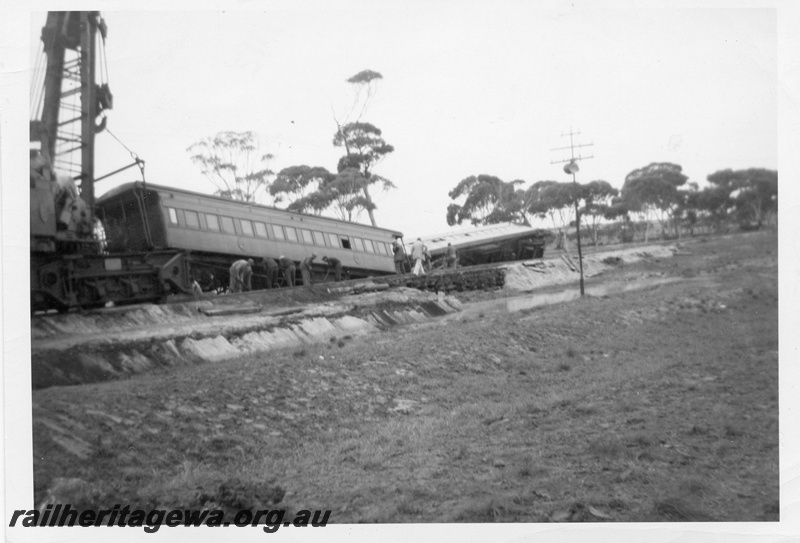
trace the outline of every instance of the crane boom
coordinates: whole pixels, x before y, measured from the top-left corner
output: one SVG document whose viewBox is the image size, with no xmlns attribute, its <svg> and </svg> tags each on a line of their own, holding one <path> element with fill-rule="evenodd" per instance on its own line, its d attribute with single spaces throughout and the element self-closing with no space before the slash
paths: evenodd
<svg viewBox="0 0 800 543">
<path fill-rule="evenodd" d="M 112 108 L 112 97 L 107 84 L 100 85 L 96 82 L 97 48 L 97 33 L 104 39 L 106 34 L 105 24 L 98 11 L 72 12 L 49 12 L 41 36 L 47 61 L 44 84 L 43 101 L 40 118 L 31 121 L 31 141 L 40 141 L 40 151 L 51 168 L 63 170 L 80 183 L 81 197 L 86 203 L 89 225 L 94 221 L 94 147 L 94 135 L 104 129 L 105 117 L 97 125 L 97 119 L 104 111 Z M 81 101 L 74 100 L 78 94 Z"/>
</svg>

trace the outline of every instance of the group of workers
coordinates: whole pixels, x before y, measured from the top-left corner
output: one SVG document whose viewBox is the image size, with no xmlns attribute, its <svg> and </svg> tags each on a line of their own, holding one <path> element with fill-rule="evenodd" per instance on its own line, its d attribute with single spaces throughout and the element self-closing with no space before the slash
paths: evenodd
<svg viewBox="0 0 800 543">
<path fill-rule="evenodd" d="M 418 276 L 426 274 L 433 269 L 431 254 L 426 246 L 419 237 L 411 246 L 411 259 L 414 263 L 412 268 L 401 239 L 397 238 L 393 246 L 395 270 L 397 274 L 412 273 Z M 449 242 L 446 247 L 442 266 L 445 268 L 456 268 L 458 264 L 458 258 L 456 249 Z"/>
<path fill-rule="evenodd" d="M 312 254 L 296 265 L 294 261 L 282 255 L 277 260 L 270 257 L 262 258 L 262 265 L 266 270 L 267 288 L 273 288 L 279 286 L 279 273 L 283 270 L 283 277 L 287 286 L 292 287 L 296 286 L 296 272 L 299 267 L 302 285 L 313 285 L 312 267 L 317 255 Z M 397 274 L 413 273 L 417 275 L 425 275 L 433 269 L 431 254 L 426 246 L 419 237 L 411 246 L 411 259 L 409 260 L 401 238 L 397 238 L 393 246 L 395 269 Z M 253 258 L 238 260 L 231 265 L 229 272 L 230 279 L 229 292 L 234 293 L 251 290 L 253 270 L 255 263 Z M 332 271 L 336 281 L 342 281 L 342 264 L 340 260 L 334 257 L 323 256 L 321 260 L 326 264 L 326 279 L 328 273 Z M 448 242 L 445 252 L 442 265 L 446 268 L 456 268 L 458 264 L 458 256 L 455 248 Z M 414 264 L 412 269 L 411 260 Z"/>
<path fill-rule="evenodd" d="M 266 268 L 267 288 L 279 287 L 279 273 L 283 270 L 283 277 L 288 287 L 296 287 L 296 270 L 300 268 L 302 285 L 313 285 L 312 272 L 312 265 L 317 255 L 313 254 L 306 258 L 297 266 L 294 261 L 282 255 L 277 260 L 270 257 L 262 258 L 262 265 Z M 255 263 L 253 258 L 236 260 L 231 266 L 229 272 L 230 281 L 229 286 L 229 293 L 235 293 L 252 290 L 252 279 Z M 332 271 L 336 281 L 342 281 L 342 264 L 340 260 L 334 257 L 323 256 L 321 260 L 326 264 L 326 278 L 328 272 Z"/>
</svg>

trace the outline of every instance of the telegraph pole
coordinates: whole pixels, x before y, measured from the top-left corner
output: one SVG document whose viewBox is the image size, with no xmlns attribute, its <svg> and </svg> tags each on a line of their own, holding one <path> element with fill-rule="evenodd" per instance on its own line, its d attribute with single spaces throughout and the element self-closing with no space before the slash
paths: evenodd
<svg viewBox="0 0 800 543">
<path fill-rule="evenodd" d="M 564 163 L 563 171 L 568 174 L 572 174 L 574 188 L 575 190 L 575 199 L 574 201 L 576 216 L 577 243 L 580 275 L 580 293 L 582 297 L 585 294 L 584 285 L 584 278 L 582 260 L 580 225 L 581 220 L 578 202 L 578 187 L 576 179 L 576 173 L 579 169 L 577 161 L 593 158 L 593 156 L 584 157 L 580 155 L 580 150 L 577 158 L 575 155 L 575 149 L 592 146 L 592 143 L 575 145 L 574 140 L 574 135 L 580 135 L 580 132 L 573 132 L 571 128 L 568 134 L 561 134 L 562 137 L 570 136 L 570 146 L 552 149 L 550 151 L 560 151 L 570 149 L 570 159 L 552 161 L 551 164 L 557 164 Z"/>
</svg>

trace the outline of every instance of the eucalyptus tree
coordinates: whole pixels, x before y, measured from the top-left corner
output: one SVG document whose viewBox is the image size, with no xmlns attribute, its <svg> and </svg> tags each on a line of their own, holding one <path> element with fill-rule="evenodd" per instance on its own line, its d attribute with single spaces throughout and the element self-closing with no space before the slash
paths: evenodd
<svg viewBox="0 0 800 543">
<path fill-rule="evenodd" d="M 739 220 L 753 222 L 760 224 L 774 217 L 778 209 L 777 201 L 778 195 L 778 176 L 777 171 L 760 168 L 751 168 L 743 170 L 721 170 L 707 176 L 709 183 L 723 194 L 727 195 L 734 208 Z"/>
<path fill-rule="evenodd" d="M 343 176 L 336 185 L 343 189 L 349 186 L 359 191 L 351 195 L 353 208 L 367 210 L 371 224 L 377 226 L 374 211 L 376 207 L 369 187 L 374 187 L 385 191 L 396 187 L 391 181 L 372 172 L 375 165 L 390 153 L 394 151 L 394 147 L 383 139 L 381 130 L 373 124 L 361 121 L 376 91 L 378 81 L 384 77 L 376 71 L 367 69 L 359 72 L 346 80 L 354 89 L 353 102 L 340 120 L 334 115 L 336 130 L 333 140 L 333 146 L 344 148 L 345 154 L 339 161 L 337 168 L 338 173 Z M 352 172 L 344 174 L 348 169 L 357 169 L 360 176 L 355 176 Z M 345 198 L 344 194 L 335 191 L 339 198 Z"/>
<path fill-rule="evenodd" d="M 705 187 L 695 194 L 689 194 L 689 205 L 697 211 L 698 215 L 710 221 L 716 231 L 722 230 L 723 226 L 728 220 L 735 207 L 728 191 L 718 186 L 711 185 Z"/>
<path fill-rule="evenodd" d="M 294 211 L 309 212 L 315 214 L 321 214 L 328 206 L 319 193 L 321 187 L 330 182 L 333 174 L 323 167 L 311 167 L 304 165 L 298 165 L 285 168 L 279 172 L 269 188 L 269 193 L 273 198 L 276 205 L 287 204 L 287 208 Z M 316 196 L 311 197 L 312 193 Z"/>
<path fill-rule="evenodd" d="M 239 132 L 225 131 L 192 144 L 187 150 L 191 154 L 190 159 L 200 168 L 201 172 L 216 188 L 215 194 L 225 198 L 250 202 L 257 202 L 260 196 L 266 192 L 270 184 L 270 180 L 274 173 L 268 165 L 274 159 L 273 155 L 264 151 L 257 135 L 252 132 Z"/>
<path fill-rule="evenodd" d="M 611 186 L 607 181 L 601 180 L 596 180 L 582 185 L 581 195 L 584 201 L 584 205 L 581 214 L 584 217 L 588 217 L 594 245 L 597 245 L 598 240 L 597 238 L 598 226 L 600 222 L 610 210 L 613 198 L 618 196 L 619 190 Z"/>
<path fill-rule="evenodd" d="M 646 223 L 645 234 L 645 241 L 649 240 L 649 225 L 651 220 L 654 216 L 662 226 L 662 233 L 665 232 L 665 225 L 679 208 L 680 204 L 680 195 L 677 189 L 685 184 L 688 179 L 682 172 L 681 166 L 671 163 L 652 163 L 642 168 L 634 170 L 627 175 L 621 191 L 621 196 L 629 210 L 641 214 Z"/>
<path fill-rule="evenodd" d="M 574 221 L 575 213 L 575 201 L 581 199 L 583 187 L 572 182 L 560 182 L 549 180 L 535 182 L 529 190 L 536 193 L 536 197 L 531 199 L 527 208 L 529 213 L 550 218 L 552 223 L 558 234 L 557 248 L 568 249 L 568 227 Z"/>
<path fill-rule="evenodd" d="M 496 224 L 502 222 L 513 222 L 527 225 L 531 225 L 524 211 L 524 200 L 525 192 L 517 188 L 525 182 L 521 180 L 506 182 L 495 176 L 482 174 L 477 176 L 470 176 L 462 180 L 447 194 L 451 199 L 462 202 L 449 204 L 447 210 L 447 223 L 452 226 L 467 221 L 474 225 Z"/>
<path fill-rule="evenodd" d="M 369 69 L 365 69 L 347 79 L 346 82 L 352 86 L 353 91 L 353 98 L 348 110 L 344 114 L 342 124 L 346 124 L 349 122 L 358 122 L 366 112 L 371 101 L 377 90 L 377 84 L 383 77 L 380 73 Z M 341 126 L 339 121 L 336 118 L 337 126 Z"/>
<path fill-rule="evenodd" d="M 320 192 L 334 214 L 342 220 L 353 222 L 357 221 L 363 211 L 371 212 L 374 208 L 374 204 L 365 198 L 362 193 L 367 181 L 356 168 L 347 168 L 333 176 L 322 188 Z"/>
<path fill-rule="evenodd" d="M 334 146 L 343 147 L 346 153 L 339 161 L 337 168 L 340 175 L 349 170 L 357 170 L 360 178 L 358 183 L 350 183 L 344 182 L 342 186 L 352 186 L 357 192 L 352 194 L 354 201 L 364 202 L 358 205 L 367 211 L 371 224 L 377 226 L 374 214 L 375 205 L 370 190 L 370 186 L 376 186 L 382 190 L 388 190 L 396 187 L 391 181 L 379 175 L 373 173 L 374 166 L 390 153 L 394 151 L 394 147 L 384 140 L 380 129 L 370 123 L 357 122 L 338 127 L 333 140 Z M 354 179 L 352 173 L 347 173 L 345 181 Z"/>
</svg>

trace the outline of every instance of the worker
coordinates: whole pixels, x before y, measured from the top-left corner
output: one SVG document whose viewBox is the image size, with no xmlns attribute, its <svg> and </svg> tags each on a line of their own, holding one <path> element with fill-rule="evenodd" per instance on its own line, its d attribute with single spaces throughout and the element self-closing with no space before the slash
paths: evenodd
<svg viewBox="0 0 800 543">
<path fill-rule="evenodd" d="M 266 269 L 267 283 L 267 288 L 271 289 L 275 284 L 277 280 L 277 274 L 280 267 L 278 263 L 274 259 L 266 256 L 263 260 L 263 265 Z"/>
<path fill-rule="evenodd" d="M 281 254 L 278 261 L 284 272 L 285 277 L 287 283 L 289 287 L 295 287 L 295 277 L 296 267 L 294 261 L 288 258 Z"/>
<path fill-rule="evenodd" d="M 321 259 L 326 263 L 329 270 L 333 269 L 335 281 L 341 281 L 342 277 L 342 266 L 341 262 L 338 258 L 325 256 Z"/>
<path fill-rule="evenodd" d="M 30 174 L 31 188 L 35 188 L 38 181 L 49 185 L 54 177 L 48 161 L 39 151 L 31 150 L 30 155 Z"/>
<path fill-rule="evenodd" d="M 426 274 L 423 264 L 425 254 L 424 254 L 427 250 L 426 246 L 423 243 L 419 237 L 412 246 L 411 252 L 411 256 L 415 263 L 412 271 L 415 275 Z"/>
<path fill-rule="evenodd" d="M 432 271 L 433 266 L 432 263 L 432 257 L 426 245 L 423 248 L 423 258 L 424 270 L 428 272 Z"/>
<path fill-rule="evenodd" d="M 311 271 L 312 264 L 315 258 L 316 258 L 316 254 L 312 254 L 312 255 L 306 258 L 300 263 L 299 267 L 301 272 L 303 285 L 305 286 L 309 286 L 313 284 L 312 280 Z"/>
<path fill-rule="evenodd" d="M 89 219 L 89 210 L 85 201 L 81 199 L 75 181 L 71 175 L 57 172 L 55 186 L 55 199 L 57 211 L 57 230 L 66 231 L 71 235 L 79 238 L 90 237 L 92 233 L 92 225 Z"/>
<path fill-rule="evenodd" d="M 210 272 L 206 271 L 201 272 L 200 280 L 198 282 L 200 285 L 202 291 L 209 291 L 218 294 L 220 290 L 220 288 L 217 283 L 216 278 L 213 273 Z"/>
<path fill-rule="evenodd" d="M 245 260 L 238 260 L 232 264 L 229 272 L 230 278 L 229 293 L 235 293 L 251 290 L 251 280 L 254 262 L 252 258 Z"/>
<path fill-rule="evenodd" d="M 395 269 L 397 274 L 401 274 L 408 273 L 407 255 L 403 246 L 401 238 L 397 238 L 393 245 L 394 261 Z"/>
<path fill-rule="evenodd" d="M 457 264 L 458 258 L 456 249 L 448 242 L 445 253 L 445 268 L 457 268 Z"/>
</svg>

